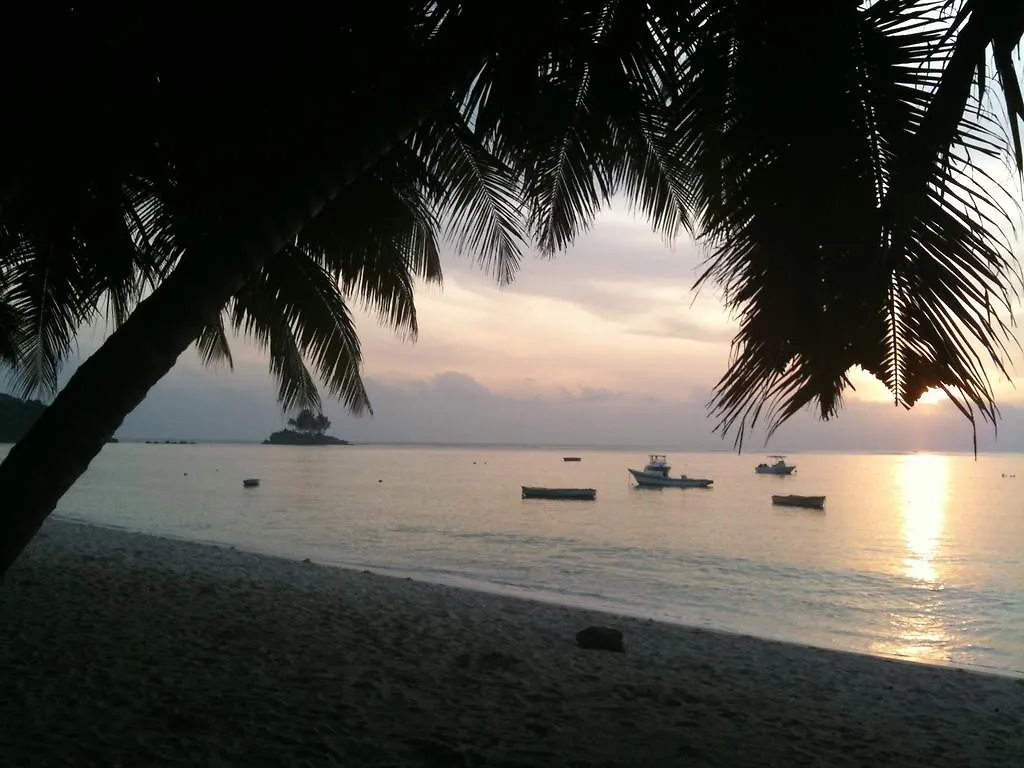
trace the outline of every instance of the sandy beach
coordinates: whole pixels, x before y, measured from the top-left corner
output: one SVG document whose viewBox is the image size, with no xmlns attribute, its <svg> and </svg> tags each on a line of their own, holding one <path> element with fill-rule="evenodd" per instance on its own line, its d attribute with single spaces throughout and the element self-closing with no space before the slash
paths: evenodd
<svg viewBox="0 0 1024 768">
<path fill-rule="evenodd" d="M 791 645 L 608 615 L 198 544 L 51 520 L 11 572 L 0 592 L 0 764 L 7 766 L 328 766 L 922 766 L 1024 766 L 1024 681 Z M 574 634 L 593 623 L 622 630 L 626 653 L 578 649 Z"/>
</svg>

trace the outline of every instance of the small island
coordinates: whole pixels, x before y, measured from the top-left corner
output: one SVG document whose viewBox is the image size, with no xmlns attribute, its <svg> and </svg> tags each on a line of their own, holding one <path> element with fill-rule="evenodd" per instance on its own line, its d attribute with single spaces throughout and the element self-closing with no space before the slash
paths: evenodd
<svg viewBox="0 0 1024 768">
<path fill-rule="evenodd" d="M 23 399 L 9 395 L 0 393 L 0 444 L 17 443 L 26 435 L 46 409 L 46 405 L 37 400 Z M 105 442 L 110 443 L 119 443 L 118 438 L 112 437 Z"/>
<path fill-rule="evenodd" d="M 326 434 L 326 430 L 330 428 L 331 423 L 329 419 L 321 413 L 316 415 L 309 409 L 303 409 L 296 417 L 288 420 L 289 429 L 282 430 L 272 433 L 270 437 L 263 441 L 263 445 L 293 445 L 310 446 L 333 445 L 349 445 L 348 441 L 337 438 Z"/>
<path fill-rule="evenodd" d="M 0 394 L 0 443 L 16 443 L 24 437 L 42 414 L 47 406 L 37 400 L 25 400 L 5 394 Z"/>
</svg>

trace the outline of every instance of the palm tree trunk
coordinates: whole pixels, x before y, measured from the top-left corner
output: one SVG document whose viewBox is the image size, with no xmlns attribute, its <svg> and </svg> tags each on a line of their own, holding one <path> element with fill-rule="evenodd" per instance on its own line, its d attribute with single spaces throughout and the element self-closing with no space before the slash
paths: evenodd
<svg viewBox="0 0 1024 768">
<path fill-rule="evenodd" d="M 273 227 L 257 224 L 246 236 L 229 240 L 229 250 L 211 240 L 198 246 L 77 371 L 30 431 L 0 464 L 0 485 L 5 498 L 0 514 L 0 581 L 65 493 L 84 471 L 127 416 L 171 368 L 209 320 L 262 264 L 298 235 L 302 228 L 341 190 L 450 97 L 454 89 L 468 85 L 487 54 L 482 43 L 471 50 L 463 44 L 441 60 L 435 54 L 412 70 L 404 69 L 388 87 L 381 86 L 372 96 L 376 101 L 348 114 L 373 115 L 377 130 L 344 145 L 345 133 L 339 132 L 338 142 L 349 160 L 326 171 L 318 169 L 316 182 L 304 185 L 287 210 L 281 209 Z"/>
</svg>

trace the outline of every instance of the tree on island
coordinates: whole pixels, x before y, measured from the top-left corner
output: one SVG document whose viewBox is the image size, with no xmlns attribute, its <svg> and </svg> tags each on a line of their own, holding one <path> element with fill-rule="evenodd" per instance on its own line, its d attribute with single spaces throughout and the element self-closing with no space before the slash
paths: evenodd
<svg viewBox="0 0 1024 768">
<path fill-rule="evenodd" d="M 297 431 L 306 434 L 323 435 L 330 428 L 331 424 L 330 420 L 322 413 L 314 413 L 311 409 L 305 408 L 298 413 L 296 417 L 288 419 L 288 425 Z"/>
<path fill-rule="evenodd" d="M 245 31 L 179 4 L 138 4 L 128 13 L 94 4 L 16 6 L 5 26 L 20 45 L 4 47 L 5 106 L 11 115 L 0 174 L 0 360 L 12 365 L 24 395 L 55 384 L 80 328 L 106 314 L 114 330 L 0 464 L 0 574 L 4 573 L 119 425 L 193 343 L 205 361 L 231 363 L 228 327 L 267 349 L 283 408 L 320 408 L 315 376 L 352 411 L 369 410 L 351 304 L 361 301 L 402 334 L 417 332 L 413 292 L 418 280 L 440 281 L 439 239 L 449 235 L 508 283 L 528 246 L 550 256 L 570 246 L 617 194 L 669 240 L 684 231 L 708 252 L 704 281 L 716 285 L 739 323 L 730 361 L 710 404 L 719 430 L 742 437 L 760 417 L 773 429 L 808 405 L 826 419 L 836 416 L 856 365 L 882 380 L 898 405 L 911 408 L 930 387 L 943 390 L 969 419 L 998 417 L 986 363 L 1003 371 L 1018 270 L 1008 243 L 1008 204 L 987 163 L 1003 157 L 1022 167 L 1018 122 L 1024 111 L 1012 52 L 1024 33 L 1024 4 L 1018 0 L 925 0 L 799 4 L 693 0 L 473 3 L 379 0 L 373 3 L 249 7 Z M 60 48 L 76 67 L 23 67 L 25 49 Z M 1011 131 L 992 117 L 981 89 L 1002 90 Z M 51 127 L 88 114 L 54 142 Z"/>
<path fill-rule="evenodd" d="M 317 413 L 308 408 L 303 408 L 295 417 L 289 418 L 287 423 L 290 428 L 272 433 L 263 444 L 278 445 L 347 445 L 347 441 L 325 434 L 331 424 L 330 420 L 321 412 Z"/>
</svg>

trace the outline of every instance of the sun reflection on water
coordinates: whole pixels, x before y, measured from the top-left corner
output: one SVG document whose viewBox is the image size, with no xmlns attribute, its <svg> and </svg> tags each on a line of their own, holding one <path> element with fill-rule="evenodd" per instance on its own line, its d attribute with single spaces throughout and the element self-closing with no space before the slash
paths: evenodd
<svg viewBox="0 0 1024 768">
<path fill-rule="evenodd" d="M 901 505 L 904 534 L 908 551 L 904 561 L 906 577 L 922 582 L 921 586 L 941 589 L 940 575 L 934 562 L 944 524 L 947 499 L 948 471 L 948 458 L 943 456 L 920 454 L 901 458 L 899 479 L 902 492 Z"/>
<path fill-rule="evenodd" d="M 948 497 L 949 458 L 943 456 L 919 454 L 899 458 L 898 489 L 895 501 L 900 510 L 905 553 L 901 563 L 902 575 L 911 580 L 915 589 L 913 595 L 908 595 L 906 603 L 890 613 L 888 636 L 875 642 L 872 649 L 876 652 L 924 661 L 939 662 L 948 660 L 947 646 L 952 638 L 950 623 L 942 593 L 944 585 L 938 562 Z"/>
</svg>

